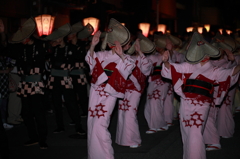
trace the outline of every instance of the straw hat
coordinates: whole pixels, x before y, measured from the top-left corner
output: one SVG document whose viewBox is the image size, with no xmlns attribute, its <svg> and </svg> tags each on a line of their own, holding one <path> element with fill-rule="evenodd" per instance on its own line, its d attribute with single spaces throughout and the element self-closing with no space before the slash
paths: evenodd
<svg viewBox="0 0 240 159">
<path fill-rule="evenodd" d="M 57 39 L 60 38 L 67 36 L 70 32 L 71 34 L 71 25 L 68 23 L 66 23 L 66 24 L 58 28 L 51 33 L 51 34 L 44 38 L 44 40 L 48 40 L 52 41 Z"/>
<path fill-rule="evenodd" d="M 224 36 L 224 42 L 233 48 L 232 51 L 233 52 L 236 48 L 236 41 L 230 36 Z"/>
<path fill-rule="evenodd" d="M 115 41 L 119 41 L 121 45 L 122 46 L 128 43 L 130 39 L 130 33 L 126 27 L 121 24 L 121 23 L 116 20 L 112 18 L 111 17 L 108 27 L 108 29 L 107 29 L 105 37 L 102 43 L 101 49 L 104 50 L 105 50 L 107 43 L 109 43 L 114 46 L 115 46 Z"/>
<path fill-rule="evenodd" d="M 140 34 L 142 33 L 138 34 L 138 37 L 140 46 L 140 50 L 144 53 L 152 53 L 155 49 L 156 47 L 154 43 L 149 39 L 142 34 Z M 135 41 L 133 44 L 127 52 L 127 54 L 131 54 L 130 55 L 134 53 L 135 49 Z"/>
<path fill-rule="evenodd" d="M 199 32 L 194 32 L 191 38 L 189 45 L 187 49 L 187 51 L 185 55 L 185 60 L 190 63 L 198 63 L 202 60 L 203 60 L 205 56 L 214 57 L 219 57 L 221 54 L 219 50 L 215 47 L 209 43 L 205 40 L 204 40 L 203 36 L 198 33 Z"/>
<path fill-rule="evenodd" d="M 21 27 L 20 27 L 16 33 L 14 33 L 13 38 L 12 36 L 11 42 L 17 43 L 21 42 L 25 39 L 31 36 L 34 32 L 36 28 L 36 24 L 33 18 L 29 18 L 29 19 L 25 21 Z"/>
<path fill-rule="evenodd" d="M 174 45 L 181 46 L 182 44 L 182 40 L 179 38 L 170 34 L 167 35 L 167 36 Z"/>
<path fill-rule="evenodd" d="M 227 49 L 231 51 L 232 53 L 236 48 L 236 43 L 233 38 L 226 36 L 220 35 L 218 32 L 211 42 L 212 45 L 218 48 L 225 49 Z"/>
<path fill-rule="evenodd" d="M 186 53 L 186 50 L 189 44 L 190 40 L 187 41 L 180 46 L 182 47 L 178 50 L 176 50 L 180 53 L 186 54 L 184 53 Z"/>
<path fill-rule="evenodd" d="M 94 31 L 94 29 L 92 25 L 88 23 L 85 27 L 84 25 L 84 28 L 79 32 L 77 36 L 78 36 L 78 39 L 84 39 L 90 37 L 88 36 L 92 36 L 91 35 Z"/>
<path fill-rule="evenodd" d="M 82 24 L 82 22 L 78 22 L 74 24 L 71 26 L 71 34 L 76 33 L 82 30 L 84 27 Z"/>
<path fill-rule="evenodd" d="M 166 39 L 167 39 L 166 35 L 162 35 L 160 36 L 155 34 L 154 37 L 154 42 L 157 48 L 158 47 L 164 49 L 166 46 Z"/>
</svg>

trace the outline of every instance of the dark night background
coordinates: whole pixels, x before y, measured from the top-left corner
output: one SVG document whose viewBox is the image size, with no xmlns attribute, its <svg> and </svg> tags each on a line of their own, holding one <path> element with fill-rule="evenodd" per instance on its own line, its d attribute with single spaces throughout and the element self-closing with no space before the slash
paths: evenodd
<svg viewBox="0 0 240 159">
<path fill-rule="evenodd" d="M 22 19 L 36 16 L 45 13 L 56 16 L 55 25 L 54 27 L 56 28 L 68 22 L 72 24 L 90 16 L 100 19 L 99 29 L 103 31 L 106 27 L 110 18 L 114 18 L 121 22 L 125 23 L 127 28 L 131 31 L 135 30 L 140 22 L 147 22 L 151 24 L 150 30 L 156 29 L 157 19 L 156 21 L 157 9 L 156 0 L 17 0 L 19 1 L 11 0 L 0 0 L 0 18 L 2 18 L 7 32 L 10 34 L 14 33 L 18 28 Z M 159 4 L 159 24 L 167 24 L 167 29 L 174 33 L 182 34 L 186 29 L 186 27 L 193 26 L 202 26 L 205 24 L 211 24 L 211 30 L 215 31 L 220 28 L 233 30 L 233 32 L 240 27 L 240 21 L 239 17 L 240 13 L 240 0 L 234 0 L 222 1 L 216 0 L 158 0 Z"/>
</svg>

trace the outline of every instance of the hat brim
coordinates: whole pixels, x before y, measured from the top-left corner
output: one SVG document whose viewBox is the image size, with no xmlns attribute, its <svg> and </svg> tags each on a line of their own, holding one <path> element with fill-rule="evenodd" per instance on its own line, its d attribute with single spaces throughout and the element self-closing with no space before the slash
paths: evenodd
<svg viewBox="0 0 240 159">
<path fill-rule="evenodd" d="M 168 37 L 174 45 L 181 46 L 182 44 L 182 40 L 181 39 L 177 37 L 172 35 L 168 35 Z"/>
<path fill-rule="evenodd" d="M 79 33 L 78 31 L 78 36 L 77 34 L 78 39 L 84 39 L 90 37 L 94 31 L 94 29 L 92 25 L 88 23 Z"/>
<path fill-rule="evenodd" d="M 122 46 L 128 43 L 130 39 L 130 33 L 128 29 L 119 22 L 116 20 L 112 18 L 111 17 L 110 22 L 108 27 L 108 31 L 107 42 L 114 46 L 115 46 L 115 41 L 119 41 L 121 45 Z M 105 37 L 106 39 L 106 36 Z"/>
<path fill-rule="evenodd" d="M 75 23 L 75 24 L 71 26 L 71 33 L 69 34 L 73 34 L 78 32 L 84 29 L 84 27 L 81 22 L 79 22 Z"/>
<path fill-rule="evenodd" d="M 191 41 L 190 41 L 188 49 L 186 50 L 185 59 L 188 63 L 192 63 L 193 64 L 198 63 L 204 59 L 204 57 L 208 56 L 211 57 L 219 57 L 221 54 L 219 50 L 220 49 L 218 49 L 209 43 L 205 40 L 203 38 L 199 33 L 195 32 L 194 32 L 192 36 Z"/>
<path fill-rule="evenodd" d="M 51 34 L 44 38 L 44 40 L 47 40 L 52 41 L 57 39 L 62 38 L 70 34 L 71 32 L 71 27 L 69 23 L 66 23 L 66 24 L 60 27 L 51 33 Z"/>
<path fill-rule="evenodd" d="M 164 49 L 166 46 L 166 37 L 167 39 L 166 35 L 162 35 L 160 36 L 155 34 L 154 37 L 154 42 L 156 46 L 156 47 Z"/>
<path fill-rule="evenodd" d="M 13 43 L 18 43 L 23 41 L 23 40 L 28 38 L 33 34 L 36 29 L 36 24 L 33 18 L 29 18 L 18 30 L 13 36 L 11 40 L 9 41 Z"/>
</svg>

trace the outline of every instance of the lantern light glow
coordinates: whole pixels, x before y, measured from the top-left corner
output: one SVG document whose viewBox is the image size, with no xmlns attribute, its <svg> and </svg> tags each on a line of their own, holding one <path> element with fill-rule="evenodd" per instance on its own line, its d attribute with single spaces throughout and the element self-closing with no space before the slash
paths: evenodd
<svg viewBox="0 0 240 159">
<path fill-rule="evenodd" d="M 157 31 L 160 32 L 160 31 L 163 32 L 164 35 L 166 31 L 166 25 L 164 24 L 158 24 L 158 28 Z"/>
<path fill-rule="evenodd" d="M 226 32 L 229 36 L 232 32 L 231 30 L 226 30 Z"/>
<path fill-rule="evenodd" d="M 50 16 L 52 15 L 42 14 L 44 15 L 40 15 L 36 17 L 35 16 L 36 25 L 37 23 L 37 28 L 39 36 L 46 35 L 50 35 L 52 32 L 53 27 L 54 23 L 55 17 Z"/>
<path fill-rule="evenodd" d="M 220 34 L 223 34 L 223 29 L 221 27 L 219 30 Z"/>
<path fill-rule="evenodd" d="M 192 32 L 193 31 L 193 27 L 187 27 L 186 30 L 188 32 Z"/>
<path fill-rule="evenodd" d="M 139 29 L 140 29 L 142 30 L 142 34 L 146 37 L 148 37 L 150 26 L 150 24 L 148 23 L 139 23 L 139 27 L 138 25 Z"/>
<path fill-rule="evenodd" d="M 204 28 L 206 28 L 207 32 L 211 31 L 210 30 L 210 24 L 206 24 L 205 23 Z"/>
<path fill-rule="evenodd" d="M 198 27 L 198 31 L 201 35 L 203 31 L 203 27 Z"/>
<path fill-rule="evenodd" d="M 166 33 L 170 34 L 172 32 L 170 30 L 166 30 Z"/>
<path fill-rule="evenodd" d="M 94 29 L 94 30 L 92 34 L 92 35 L 96 34 L 94 33 L 97 32 L 99 24 L 99 19 L 98 19 L 94 17 L 90 17 L 83 19 L 83 23 L 85 27 L 88 23 L 92 25 Z"/>
</svg>

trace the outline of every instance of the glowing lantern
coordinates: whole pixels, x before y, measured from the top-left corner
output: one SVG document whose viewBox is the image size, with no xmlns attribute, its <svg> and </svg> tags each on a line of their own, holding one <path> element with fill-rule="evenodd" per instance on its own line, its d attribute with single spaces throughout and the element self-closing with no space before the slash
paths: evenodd
<svg viewBox="0 0 240 159">
<path fill-rule="evenodd" d="M 148 23 L 139 23 L 139 29 L 143 30 L 142 31 L 142 34 L 146 37 L 148 37 L 150 26 L 150 24 Z"/>
<path fill-rule="evenodd" d="M 221 27 L 219 30 L 220 34 L 222 34 L 223 33 L 223 29 Z"/>
<path fill-rule="evenodd" d="M 226 30 L 226 32 L 229 36 L 232 32 L 231 30 Z"/>
<path fill-rule="evenodd" d="M 207 32 L 211 31 L 210 30 L 210 24 L 206 24 L 205 23 L 204 28 L 206 28 Z"/>
<path fill-rule="evenodd" d="M 125 23 L 120 23 L 124 26 L 125 26 Z"/>
<path fill-rule="evenodd" d="M 39 36 L 46 35 L 50 35 L 52 32 L 53 27 L 54 23 L 55 17 L 54 17 L 50 15 L 45 14 L 41 15 L 40 15 L 36 17 L 35 16 L 36 25 L 37 23 L 37 28 Z"/>
<path fill-rule="evenodd" d="M 163 35 L 166 31 L 166 25 L 164 24 L 158 24 L 158 28 L 157 31 L 160 32 L 160 31 L 163 32 Z"/>
<path fill-rule="evenodd" d="M 99 19 L 93 17 L 89 17 L 84 19 L 83 18 L 83 23 L 85 27 L 88 23 L 92 25 L 94 29 L 94 32 L 92 34 L 93 36 L 98 29 L 99 23 Z"/>
<path fill-rule="evenodd" d="M 193 27 L 187 27 L 186 30 L 188 32 L 192 32 L 193 31 Z"/>
<path fill-rule="evenodd" d="M 170 30 L 166 30 L 166 33 L 170 34 L 172 32 Z"/>
<path fill-rule="evenodd" d="M 198 31 L 201 35 L 203 31 L 203 27 L 198 27 Z"/>
</svg>

